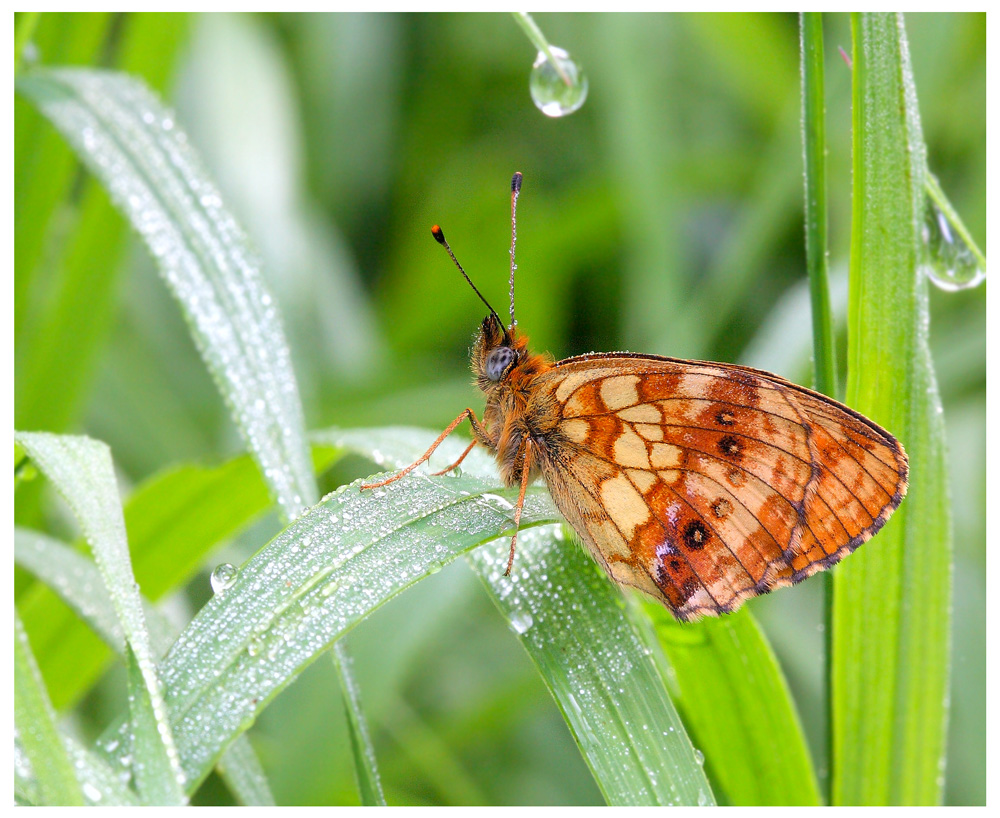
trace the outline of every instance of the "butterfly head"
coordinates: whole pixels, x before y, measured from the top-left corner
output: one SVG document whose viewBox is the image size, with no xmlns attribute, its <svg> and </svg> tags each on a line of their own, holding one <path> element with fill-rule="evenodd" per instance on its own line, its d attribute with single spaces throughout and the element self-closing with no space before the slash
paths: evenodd
<svg viewBox="0 0 1000 818">
<path fill-rule="evenodd" d="M 490 313 L 482 322 L 471 356 L 471 367 L 478 387 L 485 393 L 490 394 L 499 389 L 514 389 L 552 365 L 547 356 L 532 354 L 528 348 L 528 338 L 517 330 L 513 325 L 505 328 L 495 314 Z"/>
<path fill-rule="evenodd" d="M 469 285 L 490 311 L 482 323 L 473 351 L 471 363 L 478 387 L 488 394 L 493 393 L 498 387 L 517 388 L 517 384 L 552 364 L 543 356 L 531 355 L 527 349 L 528 338 L 518 333 L 514 316 L 514 287 L 516 231 L 516 206 L 523 176 L 519 172 L 514 174 L 511 184 L 511 211 L 512 221 L 510 293 L 510 325 L 505 328 L 497 313 L 477 288 L 456 258 L 438 225 L 432 226 L 432 235 L 444 248 Z"/>
<path fill-rule="evenodd" d="M 514 327 L 504 328 L 495 313 L 491 313 L 483 319 L 472 353 L 471 364 L 477 384 L 482 391 L 489 392 L 505 381 L 517 365 L 528 339 L 518 336 Z"/>
</svg>

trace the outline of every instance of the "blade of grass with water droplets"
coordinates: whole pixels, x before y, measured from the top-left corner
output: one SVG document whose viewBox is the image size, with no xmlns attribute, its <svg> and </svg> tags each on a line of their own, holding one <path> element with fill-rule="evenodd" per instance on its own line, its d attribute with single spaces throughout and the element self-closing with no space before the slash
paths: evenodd
<svg viewBox="0 0 1000 818">
<path fill-rule="evenodd" d="M 135 795 L 113 770 L 103 758 L 84 747 L 70 735 L 62 735 L 63 739 L 81 789 L 84 803 L 93 806 L 139 806 Z M 14 743 L 14 799 L 16 804 L 34 805 L 43 804 L 33 769 L 25 754 L 25 750 L 20 736 L 15 730 Z"/>
<path fill-rule="evenodd" d="M 147 244 L 192 327 L 193 336 L 268 483 L 289 519 L 316 500 L 316 492 L 304 436 L 302 409 L 277 308 L 263 280 L 257 257 L 170 113 L 141 82 L 124 74 L 78 69 L 39 69 L 24 73 L 16 86 L 55 124 L 105 186 Z"/>
<path fill-rule="evenodd" d="M 162 706 L 155 705 L 145 682 L 146 675 L 130 645 L 126 641 L 125 650 L 126 679 L 131 718 L 132 743 L 134 758 L 131 767 L 135 785 L 145 805 L 162 806 L 183 804 L 185 800 L 181 782 L 173 771 L 171 755 L 165 752 L 157 752 L 155 748 L 163 746 L 160 730 L 161 725 L 168 726 L 161 716 Z"/>
<path fill-rule="evenodd" d="M 15 608 L 14 659 L 14 710 L 16 737 L 26 762 L 15 767 L 22 772 L 22 792 L 30 791 L 40 805 L 80 805 L 84 803 L 83 794 L 65 743 L 55 723 L 55 713 L 49 701 L 20 619 Z"/>
<path fill-rule="evenodd" d="M 142 83 L 126 75 L 82 70 L 37 70 L 27 75 L 20 87 L 60 129 L 99 178 L 145 240 L 189 321 L 193 337 L 287 521 L 318 499 L 306 444 L 302 409 L 288 347 L 274 300 L 262 278 L 259 260 L 205 172 L 172 115 Z M 364 723 L 362 713 L 356 713 L 350 724 Z"/>
<path fill-rule="evenodd" d="M 213 550 L 273 505 L 257 465 L 246 454 L 217 465 L 188 464 L 175 466 L 136 487 L 125 503 L 124 512 L 135 576 L 146 598 L 154 602 L 187 583 Z M 87 692 L 105 670 L 110 656 L 81 618 L 53 601 L 53 592 L 40 585 L 19 598 L 20 611 L 55 708 L 59 711 L 71 705 Z M 316 454 L 316 470 L 326 469 L 335 453 L 328 450 Z M 16 531 L 16 539 L 26 535 L 24 529 Z M 40 569 L 48 558 L 39 554 Z M 71 550 L 66 560 L 80 556 Z M 148 619 L 150 630 L 154 631 L 154 621 Z M 76 609 L 86 619 L 86 610 Z M 165 653 L 169 643 L 157 655 Z"/>
<path fill-rule="evenodd" d="M 159 776 L 153 803 L 183 802 L 183 775 L 164 703 L 163 691 L 155 663 L 138 590 L 131 567 L 123 516 L 109 450 L 105 444 L 83 437 L 17 432 L 15 437 L 37 466 L 56 487 L 70 505 L 90 545 L 125 638 L 135 656 L 139 673 L 137 680 L 149 694 L 133 697 L 133 716 L 156 726 L 150 741 L 137 742 L 133 748 L 135 763 L 159 770 L 166 775 Z"/>
<path fill-rule="evenodd" d="M 712 804 L 715 799 L 683 726 L 641 638 L 626 615 L 620 594 L 577 545 L 563 538 L 561 525 L 520 533 L 513 576 L 503 577 L 510 542 L 506 537 L 471 552 L 467 557 L 485 584 L 489 594 L 511 624 L 559 706 L 598 785 L 610 804 Z M 313 432 L 313 441 L 349 448 L 380 462 L 402 466 L 415 461 L 433 440 L 433 434 L 422 430 L 391 428 Z M 495 461 L 474 449 L 462 464 L 463 471 L 497 482 Z M 466 444 L 458 438 L 446 440 L 435 454 L 442 466 L 454 461 Z M 388 497 L 406 483 L 405 479 L 391 488 Z"/>
<path fill-rule="evenodd" d="M 67 743 L 77 773 L 82 783 L 84 797 L 88 805 L 97 806 L 139 806 L 139 802 L 134 792 L 123 782 L 118 774 L 112 769 L 104 758 L 80 744 L 73 737 L 67 737 Z"/>
<path fill-rule="evenodd" d="M 358 491 L 358 484 L 342 487 L 301 516 L 241 567 L 232 585 L 212 598 L 185 629 L 161 665 L 172 726 L 191 790 L 199 785 L 224 749 L 252 724 L 258 713 L 309 664 L 381 604 L 460 554 L 512 528 L 511 500 L 489 491 L 489 485 L 470 477 L 414 477 L 393 490 Z M 531 490 L 527 498 L 522 528 L 556 519 L 546 493 Z M 111 727 L 103 745 L 120 741 L 122 724 Z"/>
<path fill-rule="evenodd" d="M 67 544 L 32 530 L 15 528 L 15 562 L 27 569 L 51 588 L 111 647 L 120 652 L 124 643 L 124 636 L 111 601 L 104 587 L 99 571 L 92 561 Z M 245 736 L 240 736 L 229 748 L 219 763 L 220 772 L 233 793 L 242 804 L 272 806 L 274 801 L 256 755 Z M 163 657 L 176 637 L 176 630 L 147 600 L 142 599 L 154 657 Z"/>
</svg>

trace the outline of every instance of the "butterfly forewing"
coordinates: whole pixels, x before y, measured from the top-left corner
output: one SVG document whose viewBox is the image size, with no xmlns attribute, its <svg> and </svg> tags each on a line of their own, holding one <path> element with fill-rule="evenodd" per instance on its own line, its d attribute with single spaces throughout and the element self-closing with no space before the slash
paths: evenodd
<svg viewBox="0 0 1000 818">
<path fill-rule="evenodd" d="M 764 372 L 741 367 L 625 354 L 583 356 L 560 362 L 538 378 L 527 414 L 555 418 L 555 428 L 540 455 L 542 472 L 556 503 L 597 560 L 615 580 L 635 587 L 662 601 L 682 620 L 734 610 L 747 598 L 795 582 L 835 562 L 874 535 L 905 494 L 907 466 L 902 448 L 886 431 L 841 404 Z"/>
</svg>

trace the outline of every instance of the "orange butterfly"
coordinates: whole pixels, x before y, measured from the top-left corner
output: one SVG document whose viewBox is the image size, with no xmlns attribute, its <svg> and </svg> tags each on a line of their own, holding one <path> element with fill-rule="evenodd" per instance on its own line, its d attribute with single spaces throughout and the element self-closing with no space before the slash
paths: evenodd
<svg viewBox="0 0 1000 818">
<path fill-rule="evenodd" d="M 427 460 L 440 443 L 467 417 L 475 438 L 459 459 L 442 473 L 455 469 L 478 442 L 496 457 L 504 485 L 520 487 L 507 572 L 513 563 L 518 526 L 528 483 L 543 476 L 556 505 L 600 565 L 619 584 L 635 587 L 662 603 L 681 621 L 733 611 L 746 599 L 801 580 L 836 563 L 876 533 L 902 501 L 907 489 L 907 456 L 896 438 L 849 407 L 767 372 L 739 366 L 627 353 L 592 353 L 558 362 L 530 352 L 513 319 L 514 252 L 516 241 L 516 204 L 522 180 L 519 172 L 512 179 L 511 324 L 506 328 L 455 258 L 438 225 L 431 230 L 491 313 L 483 320 L 470 362 L 478 386 L 487 395 L 483 422 L 467 408 L 445 430 L 420 459 L 391 478 L 361 488 L 376 488 L 396 481 Z"/>
</svg>

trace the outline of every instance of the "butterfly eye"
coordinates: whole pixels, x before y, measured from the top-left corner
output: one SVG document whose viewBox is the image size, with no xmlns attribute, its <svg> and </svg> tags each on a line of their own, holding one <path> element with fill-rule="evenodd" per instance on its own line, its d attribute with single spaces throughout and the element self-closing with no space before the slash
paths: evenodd
<svg viewBox="0 0 1000 818">
<path fill-rule="evenodd" d="M 498 382 L 515 357 L 514 351 L 510 347 L 501 346 L 491 352 L 487 359 L 485 370 L 486 375 L 489 380 L 494 382 Z"/>
</svg>

